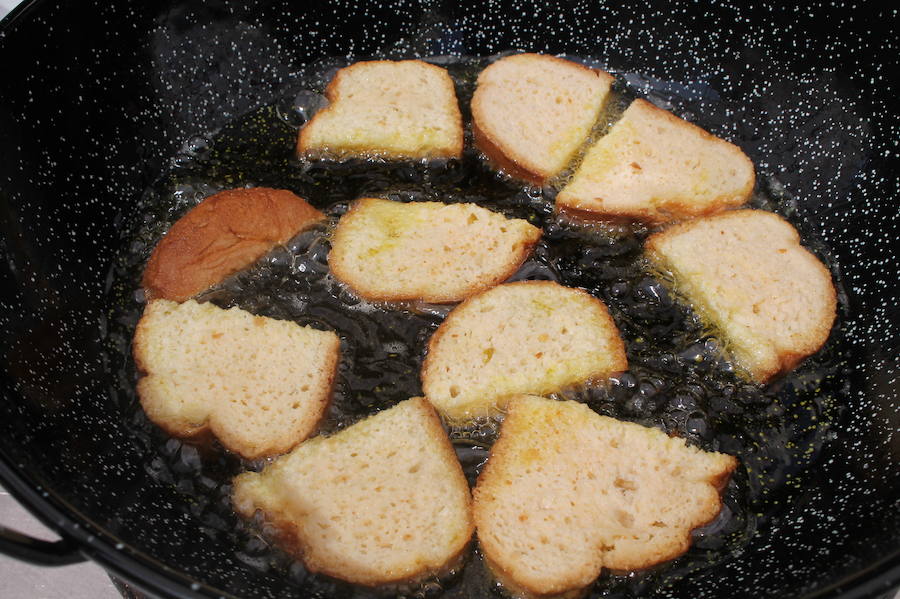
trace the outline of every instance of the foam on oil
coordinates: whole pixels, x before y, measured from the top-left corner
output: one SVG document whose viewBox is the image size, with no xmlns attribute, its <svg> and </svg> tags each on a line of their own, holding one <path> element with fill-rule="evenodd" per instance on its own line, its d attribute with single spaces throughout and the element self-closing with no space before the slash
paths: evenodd
<svg viewBox="0 0 900 599">
<path fill-rule="evenodd" d="M 110 316 L 109 345 L 121 355 L 124 423 L 144 447 L 148 472 L 184 495 L 184 510 L 200 522 L 210 542 L 233 543 L 237 558 L 251 567 L 276 573 L 297 585 L 298 592 L 328 596 L 366 596 L 368 591 L 308 573 L 301 563 L 266 541 L 266 522 L 242 522 L 230 507 L 230 479 L 245 468 L 260 469 L 264 462 L 246 463 L 216 447 L 190 445 L 167 437 L 144 417 L 133 390 L 136 374 L 126 347 L 143 307 L 138 281 L 149 253 L 172 223 L 200 200 L 224 188 L 261 185 L 292 190 L 326 213 L 328 221 L 308 230 L 201 297 L 222 306 L 238 306 L 253 313 L 336 331 L 341 339 L 341 360 L 332 403 L 321 429 L 326 435 L 421 392 L 419 372 L 429 337 L 447 314 L 448 307 L 424 304 L 378 305 L 360 300 L 328 273 L 327 259 L 333 225 L 357 197 L 371 196 L 403 201 L 473 202 L 512 217 L 523 218 L 543 229 L 543 236 L 530 258 L 511 279 L 545 279 L 588 290 L 607 304 L 626 342 L 630 369 L 607 384 L 568 390 L 558 396 L 584 402 L 599 413 L 660 428 L 701 447 L 737 455 L 742 463 L 723 495 L 724 507 L 718 519 L 694 534 L 694 544 L 684 556 L 646 572 L 626 575 L 603 574 L 592 590 L 598 596 L 644 597 L 681 577 L 739 555 L 756 529 L 777 513 L 799 490 L 804 476 L 830 435 L 829 416 L 847 393 L 841 374 L 844 364 L 838 326 L 826 347 L 792 374 L 762 389 L 738 377 L 723 356 L 722 345 L 691 311 L 674 299 L 667 285 L 644 261 L 641 251 L 647 228 L 581 223 L 553 213 L 553 199 L 565 175 L 545 188 L 524 185 L 492 171 L 473 147 L 470 126 L 466 128 L 466 152 L 462 159 L 442 162 L 388 162 L 383 160 L 301 161 L 294 156 L 297 129 L 325 104 L 321 93 L 337 69 L 353 61 L 327 58 L 308 67 L 303 89 L 287 89 L 279 101 L 238 118 L 220 131 L 190 137 L 172 158 L 170 170 L 145 192 L 134 211 L 124 217 L 123 249 L 109 277 L 119 299 Z M 476 550 L 454 576 L 396 592 L 416 596 L 490 597 L 494 586 Z M 498 418 L 485 418 L 449 432 L 470 484 L 474 483 L 497 433 Z M 775 179 L 762 173 L 751 205 L 786 215 L 804 235 L 804 242 L 828 263 L 828 251 L 815 240 L 815 224 L 799 221 L 793 199 L 786 196 Z M 465 122 L 477 74 L 492 58 L 441 58 L 436 60 L 453 75 Z M 634 74 L 622 74 L 594 133 L 600 136 L 620 114 L 631 96 L 622 82 L 650 84 Z"/>
</svg>

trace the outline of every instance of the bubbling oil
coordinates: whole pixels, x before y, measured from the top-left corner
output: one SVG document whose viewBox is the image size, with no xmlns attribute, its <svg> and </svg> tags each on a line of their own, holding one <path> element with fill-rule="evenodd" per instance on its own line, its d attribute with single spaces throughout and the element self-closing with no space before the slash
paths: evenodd
<svg viewBox="0 0 900 599">
<path fill-rule="evenodd" d="M 326 222 L 306 230 L 250 267 L 203 294 L 201 299 L 226 307 L 237 306 L 252 313 L 335 331 L 341 339 L 341 360 L 331 405 L 320 428 L 327 435 L 421 392 L 419 373 L 428 340 L 450 308 L 425 304 L 377 305 L 362 301 L 330 275 L 327 260 L 333 226 L 355 198 L 371 196 L 401 201 L 471 202 L 542 227 L 543 237 L 512 280 L 542 279 L 584 289 L 607 303 L 625 341 L 630 369 L 606 384 L 566 390 L 556 397 L 583 402 L 600 414 L 659 428 L 700 447 L 736 455 L 741 464 L 723 494 L 723 509 L 715 521 L 694 532 L 692 549 L 678 559 L 645 572 L 627 575 L 603 574 L 591 590 L 597 596 L 645 597 L 698 570 L 708 568 L 741 552 L 759 527 L 791 500 L 830 434 L 829 419 L 847 392 L 841 376 L 844 363 L 838 326 L 826 347 L 791 374 L 763 388 L 736 376 L 715 334 L 670 293 L 669 287 L 641 256 L 647 228 L 584 224 L 553 213 L 553 196 L 572 169 L 545 188 L 525 185 L 493 171 L 473 148 L 470 124 L 466 129 L 466 152 L 460 160 L 388 162 L 383 160 L 299 161 L 294 154 L 297 129 L 326 103 L 322 94 L 335 70 L 353 61 L 329 58 L 309 66 L 300 85 L 285 89 L 280 100 L 240 117 L 219 131 L 190 137 L 172 158 L 170 168 L 141 198 L 133 212 L 123 215 L 122 251 L 109 275 L 113 299 L 108 337 L 111 364 L 117 372 L 123 392 L 119 394 L 123 420 L 145 451 L 147 471 L 185 496 L 185 508 L 213 541 L 233 544 L 236 559 L 255 569 L 277 573 L 305 594 L 366 596 L 368 591 L 306 572 L 302 564 L 270 543 L 267 522 L 240 520 L 230 507 L 231 477 L 246 469 L 259 470 L 265 462 L 245 462 L 217 447 L 197 447 L 165 436 L 144 417 L 134 393 L 136 374 L 128 347 L 143 306 L 138 281 L 150 251 L 174 221 L 202 199 L 222 189 L 245 186 L 266 186 L 292 190 L 326 213 Z M 450 576 L 393 592 L 408 596 L 489 597 L 495 588 L 475 548 L 463 566 Z M 448 432 L 470 484 L 474 483 L 497 435 L 499 418 L 484 418 Z M 785 214 L 804 235 L 804 241 L 828 263 L 828 250 L 816 241 L 814 224 L 799 221 L 794 204 L 773 179 L 762 173 L 751 205 Z M 491 58 L 441 58 L 438 62 L 453 75 L 465 122 L 476 76 Z M 631 98 L 621 76 L 593 134 L 602 134 L 620 114 Z"/>
</svg>

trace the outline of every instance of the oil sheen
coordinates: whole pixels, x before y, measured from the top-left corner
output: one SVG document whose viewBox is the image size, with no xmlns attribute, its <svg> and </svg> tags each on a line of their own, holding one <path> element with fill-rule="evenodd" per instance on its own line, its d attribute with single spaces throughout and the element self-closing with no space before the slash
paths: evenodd
<svg viewBox="0 0 900 599">
<path fill-rule="evenodd" d="M 463 159 L 446 162 L 300 161 L 294 155 L 297 131 L 324 102 L 322 91 L 336 69 L 354 61 L 330 58 L 309 66 L 302 89 L 286 89 L 280 100 L 239 117 L 221 130 L 187 138 L 168 169 L 129 212 L 122 215 L 122 250 L 109 276 L 114 295 L 108 334 L 111 367 L 117 368 L 122 390 L 122 422 L 144 446 L 148 472 L 183 495 L 186 511 L 199 521 L 211 542 L 232 544 L 237 560 L 283 577 L 299 594 L 362 597 L 370 592 L 306 572 L 302 564 L 266 540 L 263 522 L 242 522 L 230 507 L 230 478 L 247 468 L 259 469 L 263 463 L 247 463 L 215 446 L 196 446 L 168 438 L 145 418 L 134 393 L 136 374 L 128 346 L 144 304 L 138 281 L 151 250 L 175 220 L 209 194 L 243 185 L 290 189 L 326 213 L 328 219 L 201 296 L 204 301 L 337 332 L 341 339 L 341 361 L 331 406 L 320 430 L 325 435 L 421 392 L 419 372 L 428 340 L 451 307 L 422 304 L 379 306 L 358 299 L 330 276 L 327 263 L 332 227 L 354 199 L 368 196 L 403 201 L 472 202 L 543 228 L 542 240 L 512 280 L 544 279 L 587 290 L 607 304 L 625 340 L 630 369 L 607 385 L 569 390 L 559 396 L 584 402 L 598 413 L 662 429 L 700 447 L 736 455 L 741 463 L 723 496 L 724 507 L 716 521 L 695 532 L 692 548 L 678 559 L 642 573 L 604 573 L 591 590 L 595 596 L 646 597 L 697 570 L 740 555 L 756 531 L 799 492 L 804 475 L 832 434 L 829 424 L 846 394 L 840 321 L 846 304 L 839 306 L 838 322 L 826 347 L 791 374 L 763 388 L 739 378 L 724 356 L 715 331 L 704 326 L 690 309 L 671 295 L 664 274 L 656 273 L 642 260 L 642 241 L 651 231 L 643 227 L 586 225 L 553 214 L 553 200 L 565 173 L 546 188 L 529 186 L 494 172 L 473 147 L 469 125 Z M 409 596 L 488 597 L 495 593 L 476 549 L 454 575 L 396 592 Z M 798 220 L 795 203 L 772 176 L 760 172 L 752 206 L 782 213 L 800 230 L 806 245 L 828 264 L 829 252 L 817 241 L 814 224 Z M 470 483 L 474 483 L 497 433 L 497 420 L 485 420 L 449 432 Z M 453 75 L 465 122 L 477 74 L 490 58 L 433 59 Z M 640 76 L 619 73 L 612 100 L 594 130 L 602 135 L 633 96 L 624 82 Z"/>
</svg>

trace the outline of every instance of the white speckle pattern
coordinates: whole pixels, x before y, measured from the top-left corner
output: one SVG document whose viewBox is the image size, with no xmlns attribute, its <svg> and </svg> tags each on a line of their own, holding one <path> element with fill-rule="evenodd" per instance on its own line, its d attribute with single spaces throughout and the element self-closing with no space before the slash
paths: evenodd
<svg viewBox="0 0 900 599">
<path fill-rule="evenodd" d="M 92 0 L 78 3 L 37 2 L 13 12 L 0 25 L 0 161 L 0 455 L 48 491 L 51 504 L 84 514 L 77 525 L 61 518 L 58 527 L 99 552 L 157 568 L 150 554 L 173 570 L 171 577 L 186 596 L 234 595 L 264 598 L 288 595 L 363 597 L 365 592 L 307 574 L 300 565 L 271 553 L 252 531 L 229 516 L 229 488 L 216 479 L 235 465 L 220 455 L 147 434 L 129 391 L 135 383 L 119 365 L 130 343 L 113 301 L 122 296 L 110 266 L 123 251 L 120 238 L 146 188 L 181 159 L 204 151 L 207 140 L 236 118 L 298 91 L 313 72 L 328 76 L 345 58 L 486 55 L 521 50 L 585 57 L 622 78 L 632 91 L 740 145 L 755 161 L 771 196 L 785 198 L 780 207 L 797 222 L 816 223 L 804 238 L 821 238 L 843 280 L 841 331 L 846 405 L 797 413 L 827 419 L 829 438 L 813 468 L 785 472 L 784 492 L 767 495 L 758 520 L 748 512 L 746 530 L 759 533 L 712 567 L 693 571 L 680 560 L 667 569 L 629 577 L 603 576 L 595 588 L 596 596 L 661 597 L 803 596 L 839 583 L 852 588 L 851 578 L 877 562 L 885 576 L 872 594 L 896 584 L 900 559 L 900 405 L 897 380 L 900 367 L 898 224 L 900 121 L 896 118 L 897 8 L 813 1 L 799 8 L 772 3 L 696 2 L 601 4 L 590 0 L 462 3 L 436 1 L 220 2 L 162 9 L 146 4 Z M 478 587 L 477 597 L 492 597 L 475 556 L 471 566 L 445 585 L 448 598 Z M 175 209 L 183 209 L 214 191 L 205 181 L 193 181 Z"/>
</svg>

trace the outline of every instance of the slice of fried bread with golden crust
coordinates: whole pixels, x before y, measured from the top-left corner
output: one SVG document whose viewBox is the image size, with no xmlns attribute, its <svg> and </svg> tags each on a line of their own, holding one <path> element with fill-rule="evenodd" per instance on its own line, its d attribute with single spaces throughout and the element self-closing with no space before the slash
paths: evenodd
<svg viewBox="0 0 900 599">
<path fill-rule="evenodd" d="M 523 281 L 498 286 L 471 298 L 454 309 L 432 336 L 422 371 L 423 392 L 448 421 L 465 421 L 488 415 L 503 407 L 510 396 L 522 393 L 548 394 L 585 382 L 603 380 L 628 368 L 624 345 L 615 324 L 603 303 L 586 292 L 547 281 Z"/>
<path fill-rule="evenodd" d="M 799 235 L 792 225 L 774 213 L 760 210 L 737 210 L 679 224 L 649 237 L 645 244 L 647 256 L 663 270 L 671 272 L 678 293 L 689 301 L 702 318 L 721 332 L 728 350 L 739 368 L 757 382 L 764 382 L 797 366 L 801 360 L 819 350 L 828 338 L 836 315 L 836 293 L 829 270 L 811 253 L 801 246 Z"/>
<path fill-rule="evenodd" d="M 614 78 L 607 73 L 556 57 L 536 54 L 520 54 L 503 58 L 486 67 L 479 76 L 471 104 L 475 144 L 493 162 L 510 175 L 542 185 L 566 167 L 589 135 L 605 103 Z"/>
<path fill-rule="evenodd" d="M 373 301 L 420 300 L 435 303 L 457 302 L 506 280 L 520 267 L 541 235 L 541 230 L 520 219 L 511 219 L 473 204 L 445 204 L 438 202 L 421 202 L 403 203 L 380 199 L 364 198 L 356 201 L 338 223 L 328 259 L 331 272 L 360 296 Z"/>
<path fill-rule="evenodd" d="M 518 597 L 578 596 L 605 568 L 622 571 L 643 569 L 678 556 L 689 548 L 692 530 L 713 520 L 721 509 L 720 493 L 738 462 L 732 456 L 702 451 L 659 430 L 598 415 L 582 403 L 520 395 L 510 400 L 500 434 L 474 489 L 473 510 L 480 547 L 488 565 L 501 584 Z"/>
<path fill-rule="evenodd" d="M 339 339 L 335 333 L 301 326 L 291 322 L 256 316 L 237 308 L 224 310 L 209 303 L 199 304 L 192 299 L 180 304 L 166 300 L 152 300 L 146 307 L 135 333 L 133 351 L 137 367 L 144 375 L 136 384 L 141 404 L 150 419 L 173 436 L 194 437 L 208 430 L 217 437 L 224 447 L 248 459 L 279 454 L 289 450 L 314 432 L 329 402 L 339 356 Z"/>
<path fill-rule="evenodd" d="M 243 473 L 234 480 L 233 502 L 237 512 L 249 518 L 260 509 L 279 531 L 282 541 L 301 556 L 308 569 L 359 584 L 374 586 L 414 582 L 456 566 L 473 533 L 469 488 L 454 450 L 433 408 L 422 398 L 412 398 L 327 437 L 312 438 L 257 473 Z"/>
<path fill-rule="evenodd" d="M 285 243 L 302 230 L 320 221 L 324 215 L 290 191 L 259 187 L 223 191 L 206 198 L 177 221 L 157 245 L 150 257 L 144 272 L 142 282 L 148 298 L 183 301 L 197 294 L 256 261 L 276 245 Z"/>
<path fill-rule="evenodd" d="M 359 62 L 339 70 L 324 92 L 331 104 L 320 111 L 301 129 L 298 141 L 298 155 L 306 157 L 321 157 L 341 159 L 355 156 L 397 159 L 459 158 L 463 149 L 463 127 L 454 84 L 446 70 L 419 60 L 392 61 L 381 60 Z"/>
<path fill-rule="evenodd" d="M 611 220 L 631 220 L 657 224 L 710 214 L 745 204 L 752 193 L 755 181 L 753 164 L 740 148 L 639 98 L 631 104 L 607 134 L 597 140 L 589 149 L 574 175 L 557 196 L 556 206 L 564 210 Z"/>
</svg>

